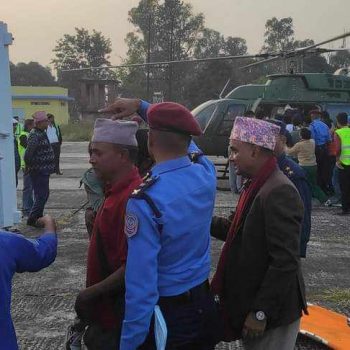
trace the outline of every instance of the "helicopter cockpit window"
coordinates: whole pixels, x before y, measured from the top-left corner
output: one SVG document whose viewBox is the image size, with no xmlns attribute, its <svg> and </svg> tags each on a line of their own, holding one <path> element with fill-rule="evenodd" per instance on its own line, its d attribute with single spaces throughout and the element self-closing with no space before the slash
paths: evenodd
<svg viewBox="0 0 350 350">
<path fill-rule="evenodd" d="M 198 113 L 192 112 L 195 116 L 197 119 L 198 123 L 199 123 L 202 130 L 204 132 L 209 123 L 214 112 L 216 108 L 217 104 L 215 103 L 213 103 L 199 112 Z"/>
<path fill-rule="evenodd" d="M 223 136 L 229 136 L 231 132 L 234 122 L 235 118 L 238 116 L 244 115 L 243 114 L 245 110 L 245 105 L 231 104 L 228 108 L 220 125 L 218 129 L 217 134 Z"/>
</svg>

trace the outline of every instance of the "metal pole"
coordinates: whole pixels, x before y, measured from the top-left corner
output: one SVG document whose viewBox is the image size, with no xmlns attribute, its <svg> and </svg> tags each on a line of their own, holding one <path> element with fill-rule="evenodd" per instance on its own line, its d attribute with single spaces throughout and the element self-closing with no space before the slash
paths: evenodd
<svg viewBox="0 0 350 350">
<path fill-rule="evenodd" d="M 14 139 L 12 121 L 12 103 L 9 61 L 9 52 L 8 47 L 13 43 L 12 35 L 7 30 L 7 25 L 0 21 L 0 108 L 0 227 L 8 227 L 19 221 L 20 216 L 17 207 L 15 176 L 14 143 Z"/>
<path fill-rule="evenodd" d="M 171 23 L 170 42 L 169 61 L 172 61 L 173 59 L 173 49 L 174 23 L 174 17 L 172 13 L 171 15 Z M 169 67 L 169 71 L 168 90 L 168 100 L 170 101 L 172 98 L 172 84 L 173 70 L 173 66 L 170 62 Z"/>
<path fill-rule="evenodd" d="M 151 5 L 149 0 L 148 5 L 148 34 L 147 53 L 147 63 L 150 63 L 151 49 L 151 22 L 152 20 Z M 146 91 L 147 100 L 150 101 L 150 65 L 147 65 L 147 74 L 146 79 L 147 93 Z"/>
</svg>

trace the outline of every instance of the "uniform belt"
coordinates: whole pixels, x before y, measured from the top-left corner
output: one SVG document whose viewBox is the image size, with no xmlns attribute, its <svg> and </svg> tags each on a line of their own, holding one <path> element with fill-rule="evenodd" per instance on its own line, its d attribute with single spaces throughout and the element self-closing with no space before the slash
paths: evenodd
<svg viewBox="0 0 350 350">
<path fill-rule="evenodd" d="M 187 304 L 192 302 L 197 299 L 199 299 L 203 296 L 208 294 L 210 289 L 209 286 L 209 281 L 207 280 L 202 283 L 181 294 L 174 296 L 168 296 L 160 297 L 158 303 L 161 306 L 166 306 Z"/>
</svg>

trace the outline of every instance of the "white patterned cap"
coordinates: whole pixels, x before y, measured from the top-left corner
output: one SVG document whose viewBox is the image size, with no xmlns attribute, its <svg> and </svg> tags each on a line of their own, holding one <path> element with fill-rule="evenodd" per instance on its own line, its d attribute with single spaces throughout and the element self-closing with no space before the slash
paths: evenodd
<svg viewBox="0 0 350 350">
<path fill-rule="evenodd" d="M 231 140 L 236 140 L 256 145 L 274 151 L 276 144 L 276 140 L 280 132 L 280 127 L 276 125 L 263 120 L 244 117 L 236 117 L 235 121 L 230 137 Z"/>
</svg>

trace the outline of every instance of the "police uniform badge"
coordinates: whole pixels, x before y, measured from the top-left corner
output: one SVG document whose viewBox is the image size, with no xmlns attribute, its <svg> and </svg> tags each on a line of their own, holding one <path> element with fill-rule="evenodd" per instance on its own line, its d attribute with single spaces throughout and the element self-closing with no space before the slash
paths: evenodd
<svg viewBox="0 0 350 350">
<path fill-rule="evenodd" d="M 125 226 L 124 230 L 127 237 L 130 238 L 134 236 L 137 233 L 138 229 L 139 222 L 137 217 L 136 215 L 131 213 L 127 213 L 125 219 Z"/>
</svg>

